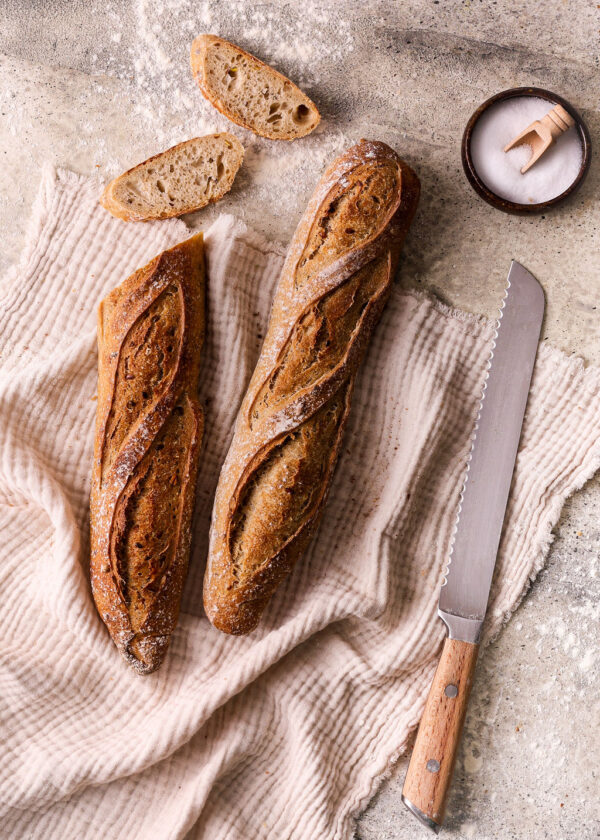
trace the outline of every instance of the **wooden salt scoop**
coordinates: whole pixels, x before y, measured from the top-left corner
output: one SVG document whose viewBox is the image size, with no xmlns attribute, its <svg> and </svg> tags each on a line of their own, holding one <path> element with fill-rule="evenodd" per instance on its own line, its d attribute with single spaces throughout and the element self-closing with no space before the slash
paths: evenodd
<svg viewBox="0 0 600 840">
<path fill-rule="evenodd" d="M 520 145 L 529 145 L 532 149 L 532 155 L 526 165 L 520 170 L 523 175 L 544 153 L 556 140 L 559 135 L 567 130 L 575 124 L 575 119 L 558 103 L 553 109 L 540 120 L 535 121 L 508 144 L 504 147 L 504 153 Z"/>
</svg>

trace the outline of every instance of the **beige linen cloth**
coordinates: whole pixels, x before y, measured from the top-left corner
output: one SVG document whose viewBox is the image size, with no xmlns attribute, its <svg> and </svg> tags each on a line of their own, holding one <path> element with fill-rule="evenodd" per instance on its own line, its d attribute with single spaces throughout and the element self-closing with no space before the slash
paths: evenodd
<svg viewBox="0 0 600 840">
<path fill-rule="evenodd" d="M 182 221 L 130 225 L 114 219 L 97 204 L 98 182 L 48 170 L 44 176 L 23 260 L 0 286 L 0 664 L 0 803 L 2 837 L 68 840 L 204 838 L 211 840 L 308 840 L 353 837 L 354 821 L 404 748 L 422 710 L 445 631 L 436 616 L 436 602 L 494 325 L 396 287 L 359 376 L 350 423 L 323 521 L 309 551 L 274 598 L 258 630 L 246 638 L 227 637 L 212 628 L 202 612 L 202 585 L 212 498 L 238 406 L 257 357 L 283 255 L 230 216 L 221 216 L 206 233 L 208 264 L 208 325 L 200 387 L 207 412 L 191 563 L 178 627 L 162 669 L 140 678 L 122 662 L 93 606 L 88 579 L 88 499 L 96 389 L 96 306 L 102 297 L 136 268 L 189 234 Z M 490 604 L 487 634 L 492 636 L 514 609 L 543 562 L 564 500 L 600 466 L 600 372 L 541 344 Z"/>
</svg>

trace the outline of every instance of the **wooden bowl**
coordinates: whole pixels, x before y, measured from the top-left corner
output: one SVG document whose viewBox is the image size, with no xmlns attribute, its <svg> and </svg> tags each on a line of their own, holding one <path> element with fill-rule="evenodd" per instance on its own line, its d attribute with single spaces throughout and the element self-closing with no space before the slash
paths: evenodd
<svg viewBox="0 0 600 840">
<path fill-rule="evenodd" d="M 484 102 L 471 116 L 465 129 L 462 140 L 462 163 L 466 176 L 474 190 L 489 204 L 505 212 L 515 214 L 532 214 L 544 212 L 560 203 L 575 193 L 581 185 L 587 174 L 591 160 L 591 142 L 588 129 L 584 121 L 572 105 L 560 96 L 544 89 L 533 87 L 521 87 L 506 90 L 496 94 Z M 502 100 L 525 96 L 529 96 L 544 99 L 554 105 L 558 103 L 566 109 L 576 122 L 572 130 L 578 130 L 582 148 L 582 161 L 578 175 L 565 191 L 551 199 L 541 203 L 527 204 L 517 203 L 501 197 L 492 191 L 481 179 L 474 166 L 471 154 L 471 142 L 474 128 L 478 120 L 489 107 Z"/>
</svg>

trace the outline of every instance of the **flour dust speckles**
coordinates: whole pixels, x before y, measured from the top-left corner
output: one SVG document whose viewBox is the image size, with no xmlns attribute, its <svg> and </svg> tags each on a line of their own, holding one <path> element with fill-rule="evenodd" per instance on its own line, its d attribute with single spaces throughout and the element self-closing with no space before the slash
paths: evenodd
<svg viewBox="0 0 600 840">
<path fill-rule="evenodd" d="M 206 208 L 192 224 L 208 224 L 221 212 L 234 212 L 246 221 L 246 207 L 254 208 L 247 221 L 269 237 L 282 225 L 281 218 L 289 219 L 283 239 L 290 236 L 308 198 L 327 164 L 358 138 L 346 134 L 328 118 L 326 104 L 319 102 L 320 85 L 334 63 L 342 63 L 354 50 L 354 37 L 350 15 L 339 16 L 327 4 L 310 0 L 301 6 L 288 5 L 285 16 L 276 6 L 239 0 L 223 3 L 213 0 L 133 0 L 131 15 L 110 17 L 114 38 L 121 36 L 118 50 L 113 42 L 114 60 L 107 64 L 101 55 L 95 64 L 128 86 L 121 99 L 127 98 L 131 138 L 128 155 L 121 160 L 101 156 L 102 173 L 111 178 L 144 159 L 189 138 L 227 130 L 239 138 L 245 149 L 245 158 L 232 194 L 213 208 Z M 202 33 L 213 33 L 233 41 L 284 73 L 312 96 L 323 113 L 323 122 L 312 135 L 295 142 L 271 142 L 233 124 L 202 96 L 190 69 L 190 49 L 193 38 Z M 272 221 L 273 208 L 281 208 L 279 225 Z"/>
<path fill-rule="evenodd" d="M 332 131 L 325 136 L 303 138 L 300 142 L 279 144 L 275 148 L 273 143 L 256 141 L 247 148 L 244 160 L 244 167 L 254 186 L 269 191 L 274 199 L 281 194 L 282 182 L 292 182 L 301 189 L 305 184 L 307 190 L 312 190 L 318 178 L 329 163 L 351 145 L 351 139 L 342 131 Z"/>
<path fill-rule="evenodd" d="M 217 0 L 205 0 L 191 5 L 188 0 L 136 0 L 135 7 L 136 36 L 132 59 L 135 82 L 145 106 L 138 112 L 144 117 L 150 110 L 158 119 L 166 111 L 176 111 L 182 119 L 181 128 L 197 133 L 200 125 L 218 123 L 222 128 L 222 120 L 208 104 L 204 103 L 191 74 L 189 58 L 190 45 L 195 36 L 202 33 L 216 34 L 233 41 L 275 67 L 301 86 L 310 88 L 319 77 L 319 66 L 322 61 L 330 62 L 352 52 L 354 41 L 350 24 L 336 15 L 335 19 L 324 5 L 311 2 L 288 7 L 288 14 L 283 16 L 265 4 L 248 3 L 243 0 L 222 3 Z"/>
<path fill-rule="evenodd" d="M 189 0 L 136 0 L 136 18 L 140 52 L 146 49 L 148 61 L 157 60 L 157 70 L 172 67 L 180 51 L 189 49 L 189 43 L 197 34 L 208 33 L 220 35 L 251 51 L 255 50 L 262 60 L 283 65 L 276 68 L 283 72 L 297 75 L 294 81 L 312 84 L 317 77 L 316 67 L 321 61 L 341 59 L 354 49 L 354 40 L 351 25 L 346 15 L 332 14 L 331 5 L 310 0 L 299 5 L 289 4 L 283 16 L 267 4 L 233 0 L 223 3 L 218 0 L 202 0 L 191 5 Z"/>
<path fill-rule="evenodd" d="M 579 669 L 583 672 L 590 672 L 594 667 L 597 661 L 597 655 L 594 649 L 590 648 L 585 651 L 583 656 L 579 662 Z"/>
</svg>

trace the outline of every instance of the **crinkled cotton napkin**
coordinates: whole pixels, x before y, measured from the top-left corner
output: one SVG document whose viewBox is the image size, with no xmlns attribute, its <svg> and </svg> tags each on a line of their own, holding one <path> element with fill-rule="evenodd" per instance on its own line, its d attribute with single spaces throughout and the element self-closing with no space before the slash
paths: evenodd
<svg viewBox="0 0 600 840">
<path fill-rule="evenodd" d="M 207 411 L 192 556 L 179 625 L 162 669 L 150 676 L 139 677 L 122 661 L 95 610 L 88 581 L 88 501 L 96 391 L 96 307 L 101 298 L 131 272 L 189 234 L 182 221 L 130 225 L 115 219 L 97 204 L 98 182 L 51 171 L 44 176 L 24 257 L 0 287 L 0 723 L 1 727 L 0 804 L 3 837 L 65 840 L 202 838 L 208 840 L 329 840 L 353 837 L 354 817 L 365 807 L 419 720 L 444 635 L 436 604 L 494 325 L 396 287 L 359 376 L 344 446 L 320 529 L 308 552 L 272 601 L 258 630 L 247 637 L 228 637 L 213 629 L 202 612 L 202 584 L 212 498 L 239 404 L 256 360 L 283 254 L 230 216 L 221 216 L 206 232 L 208 267 L 208 325 L 199 390 Z M 511 613 L 544 560 L 563 502 L 600 466 L 600 372 L 543 344 L 539 352 L 490 604 L 487 632 L 491 637 Z"/>
</svg>

